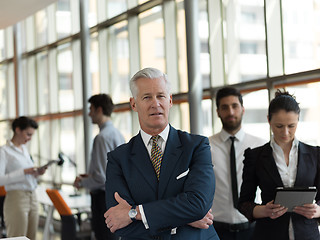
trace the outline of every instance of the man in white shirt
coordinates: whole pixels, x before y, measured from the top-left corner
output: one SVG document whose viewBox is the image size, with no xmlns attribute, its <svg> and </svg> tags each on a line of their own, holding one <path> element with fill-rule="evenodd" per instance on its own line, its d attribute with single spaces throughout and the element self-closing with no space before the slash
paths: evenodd
<svg viewBox="0 0 320 240">
<path fill-rule="evenodd" d="M 220 132 L 214 135 L 209 138 L 211 148 L 212 160 L 214 166 L 214 170 L 216 178 L 216 192 L 212 207 L 214 218 L 214 226 L 221 240 L 231 240 L 240 239 L 242 240 L 251 239 L 254 227 L 254 224 L 249 223 L 246 217 L 239 212 L 236 207 L 242 181 L 243 159 L 243 154 L 245 149 L 259 146 L 265 143 L 266 141 L 254 136 L 248 134 L 244 132 L 241 126 L 242 121 L 242 117 L 245 111 L 241 94 L 237 89 L 229 87 L 224 87 L 217 92 L 216 101 L 217 113 L 222 123 L 223 128 Z M 232 179 L 232 172 L 231 154 L 232 140 L 234 143 L 234 154 L 235 158 L 234 171 L 234 182 Z"/>
</svg>

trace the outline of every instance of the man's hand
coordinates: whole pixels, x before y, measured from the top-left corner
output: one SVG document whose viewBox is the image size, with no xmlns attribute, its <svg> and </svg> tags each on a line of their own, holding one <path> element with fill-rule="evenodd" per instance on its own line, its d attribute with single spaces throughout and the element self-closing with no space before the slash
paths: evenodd
<svg viewBox="0 0 320 240">
<path fill-rule="evenodd" d="M 131 207 L 127 202 L 127 201 L 121 198 L 119 194 L 116 191 L 114 195 L 116 201 L 120 204 L 110 208 L 104 215 L 105 219 L 106 219 L 105 222 L 112 233 L 113 233 L 117 230 L 125 227 L 129 225 L 132 221 L 129 216 L 128 214 L 131 208 Z"/>
<path fill-rule="evenodd" d="M 81 176 L 77 176 L 75 180 L 74 181 L 73 186 L 77 188 L 77 189 L 81 188 L 82 185 L 81 184 L 82 177 Z"/>
<path fill-rule="evenodd" d="M 205 215 L 203 219 L 187 224 L 195 228 L 206 229 L 208 229 L 210 225 L 214 224 L 213 223 L 213 219 L 212 210 L 210 209 L 206 215 Z"/>
</svg>

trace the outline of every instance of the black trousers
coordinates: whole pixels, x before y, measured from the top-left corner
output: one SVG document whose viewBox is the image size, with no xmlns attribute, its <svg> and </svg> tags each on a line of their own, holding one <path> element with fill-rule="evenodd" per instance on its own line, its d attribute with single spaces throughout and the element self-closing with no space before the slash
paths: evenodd
<svg viewBox="0 0 320 240">
<path fill-rule="evenodd" d="M 118 238 L 112 233 L 110 231 L 107 227 L 105 223 L 104 213 L 106 212 L 106 208 L 105 191 L 101 190 L 97 190 L 90 192 L 91 196 L 91 204 L 92 218 L 91 223 L 92 229 L 95 235 L 96 240 L 117 240 Z"/>
<path fill-rule="evenodd" d="M 254 229 L 255 224 L 249 224 L 249 226 L 243 229 L 244 228 L 239 228 L 238 230 L 236 224 L 230 224 L 233 226 L 229 227 L 228 227 L 226 223 L 222 224 L 219 222 L 214 222 L 214 227 L 220 239 L 221 240 L 251 240 L 253 239 L 253 235 Z"/>
</svg>

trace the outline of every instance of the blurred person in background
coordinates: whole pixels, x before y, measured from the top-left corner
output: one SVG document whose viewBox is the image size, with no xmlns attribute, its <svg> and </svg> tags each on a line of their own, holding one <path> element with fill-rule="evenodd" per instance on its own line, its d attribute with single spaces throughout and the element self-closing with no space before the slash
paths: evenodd
<svg viewBox="0 0 320 240">
<path fill-rule="evenodd" d="M 5 185 L 6 195 L 4 205 L 4 218 L 8 237 L 26 236 L 32 240 L 36 240 L 36 234 L 38 226 L 38 203 L 35 191 L 37 184 L 37 177 L 45 173 L 46 168 L 36 168 L 27 148 L 26 143 L 30 141 L 35 131 L 38 127 L 37 122 L 27 117 L 23 116 L 14 120 L 12 124 L 13 135 L 12 139 L 7 141 L 6 145 L 0 147 L 0 185 Z"/>
<path fill-rule="evenodd" d="M 111 233 L 105 224 L 103 215 L 106 210 L 105 197 L 105 183 L 106 177 L 107 153 L 125 142 L 123 137 L 119 130 L 114 127 L 111 118 L 111 114 L 114 108 L 113 102 L 110 96 L 106 94 L 100 94 L 90 97 L 88 101 L 90 104 L 90 110 L 89 115 L 93 124 L 97 124 L 100 130 L 99 134 L 94 139 L 88 173 L 77 176 L 74 182 L 74 187 L 79 188 L 83 187 L 90 190 L 91 199 L 92 221 L 92 228 L 95 234 L 95 238 L 98 240 L 107 240 L 116 239 L 115 235 Z"/>
</svg>

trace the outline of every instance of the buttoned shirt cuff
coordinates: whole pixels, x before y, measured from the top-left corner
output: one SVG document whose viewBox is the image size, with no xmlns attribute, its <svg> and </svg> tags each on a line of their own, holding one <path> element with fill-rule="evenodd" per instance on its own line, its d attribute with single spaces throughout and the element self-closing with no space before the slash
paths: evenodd
<svg viewBox="0 0 320 240">
<path fill-rule="evenodd" d="M 143 206 L 141 205 L 137 206 L 139 207 L 139 210 L 141 215 L 142 221 L 146 229 L 149 229 L 149 225 L 148 225 L 146 217 L 144 213 Z"/>
</svg>

